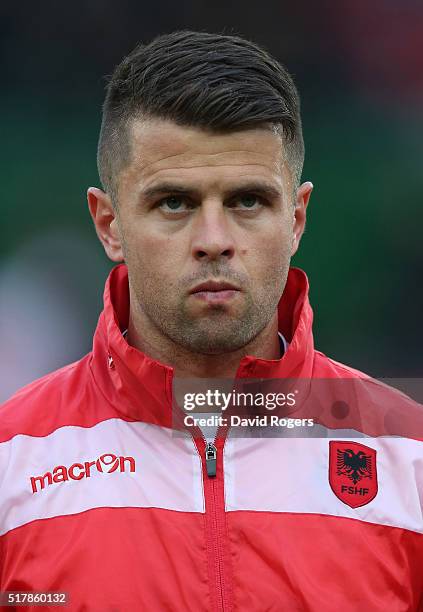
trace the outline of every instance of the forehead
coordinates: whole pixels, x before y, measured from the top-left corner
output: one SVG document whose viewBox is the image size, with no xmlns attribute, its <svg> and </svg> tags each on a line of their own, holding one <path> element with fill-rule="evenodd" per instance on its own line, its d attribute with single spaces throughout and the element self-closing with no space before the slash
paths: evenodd
<svg viewBox="0 0 423 612">
<path fill-rule="evenodd" d="M 222 177 L 240 174 L 254 174 L 280 183 L 289 181 L 290 177 L 287 168 L 285 151 L 281 136 L 267 128 L 258 128 L 222 133 L 211 132 L 195 127 L 178 125 L 171 121 L 153 118 L 147 119 L 135 119 L 129 124 L 130 159 L 121 174 L 121 180 L 125 183 L 150 183 L 168 176 L 187 178 L 201 175 L 204 180 L 207 176 Z"/>
</svg>

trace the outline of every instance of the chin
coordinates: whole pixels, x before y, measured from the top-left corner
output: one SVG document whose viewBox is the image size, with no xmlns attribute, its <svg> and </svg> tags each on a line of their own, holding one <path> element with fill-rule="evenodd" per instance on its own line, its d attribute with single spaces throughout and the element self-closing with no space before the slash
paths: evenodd
<svg viewBox="0 0 423 612">
<path fill-rule="evenodd" d="M 220 355 L 233 352 L 242 349 L 250 341 L 250 337 L 246 338 L 245 335 L 239 336 L 230 335 L 230 333 L 225 333 L 221 326 L 217 333 L 214 331 L 200 332 L 190 337 L 185 337 L 183 344 L 190 352 L 197 353 L 204 355 Z"/>
</svg>

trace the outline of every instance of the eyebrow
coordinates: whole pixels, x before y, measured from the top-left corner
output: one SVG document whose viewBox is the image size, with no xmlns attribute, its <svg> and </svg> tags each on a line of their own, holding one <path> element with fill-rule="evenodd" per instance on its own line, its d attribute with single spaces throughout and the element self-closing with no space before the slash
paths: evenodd
<svg viewBox="0 0 423 612">
<path fill-rule="evenodd" d="M 226 191 L 225 194 L 225 198 L 232 197 L 244 193 L 254 193 L 272 198 L 278 198 L 282 196 L 281 190 L 274 186 L 266 182 L 258 181 L 250 181 Z M 200 193 L 198 190 L 172 183 L 164 182 L 141 191 L 140 196 L 146 199 L 150 199 L 159 195 L 168 194 L 190 195 L 198 197 Z"/>
</svg>

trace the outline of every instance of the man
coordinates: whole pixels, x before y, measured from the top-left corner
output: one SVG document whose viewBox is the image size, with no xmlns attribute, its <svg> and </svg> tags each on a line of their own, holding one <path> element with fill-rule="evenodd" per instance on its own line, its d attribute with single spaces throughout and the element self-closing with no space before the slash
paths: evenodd
<svg viewBox="0 0 423 612">
<path fill-rule="evenodd" d="M 109 258 L 118 263 L 108 279 L 92 352 L 81 360 L 26 387 L 1 409 L 0 587 L 1 591 L 66 592 L 71 610 L 213 610 L 399 611 L 421 609 L 423 588 L 422 445 L 403 423 L 402 438 L 378 438 L 397 415 L 392 406 L 415 410 L 411 400 L 314 350 L 307 277 L 289 264 L 304 231 L 312 184 L 300 181 L 304 152 L 297 90 L 285 69 L 258 46 L 238 37 L 178 31 L 135 49 L 115 70 L 107 89 L 98 152 L 98 166 L 103 189 L 89 188 L 88 203 L 95 228 Z M 298 382 L 296 391 L 308 391 L 293 407 L 284 406 L 280 424 L 314 425 L 333 429 L 329 434 L 273 437 L 236 434 L 225 424 L 209 439 L 200 428 L 183 422 L 174 380 L 236 380 L 268 391 L 275 380 Z M 333 388 L 310 396 L 311 383 L 319 379 L 350 382 L 348 402 L 333 402 Z M 218 403 L 210 397 L 197 399 L 202 409 L 214 412 Z M 339 442 L 334 434 L 339 428 L 351 430 Z M 314 413 L 305 407 L 312 396 Z M 353 440 L 366 434 L 365 445 Z"/>
</svg>

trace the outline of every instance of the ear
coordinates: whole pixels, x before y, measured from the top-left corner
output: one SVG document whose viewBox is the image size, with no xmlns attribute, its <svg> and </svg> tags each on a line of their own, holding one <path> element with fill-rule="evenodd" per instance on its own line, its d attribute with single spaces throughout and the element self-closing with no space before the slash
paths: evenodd
<svg viewBox="0 0 423 612">
<path fill-rule="evenodd" d="M 116 213 L 112 204 L 110 196 L 97 187 L 90 187 L 87 192 L 87 197 L 89 210 L 94 223 L 97 235 L 104 248 L 107 255 L 113 262 L 120 262 L 124 260 Z"/>
<path fill-rule="evenodd" d="M 307 208 L 311 193 L 313 189 L 313 185 L 309 180 L 300 186 L 297 192 L 294 214 L 293 237 L 291 256 L 292 256 L 297 252 L 300 242 L 300 241 L 305 229 Z"/>
</svg>

